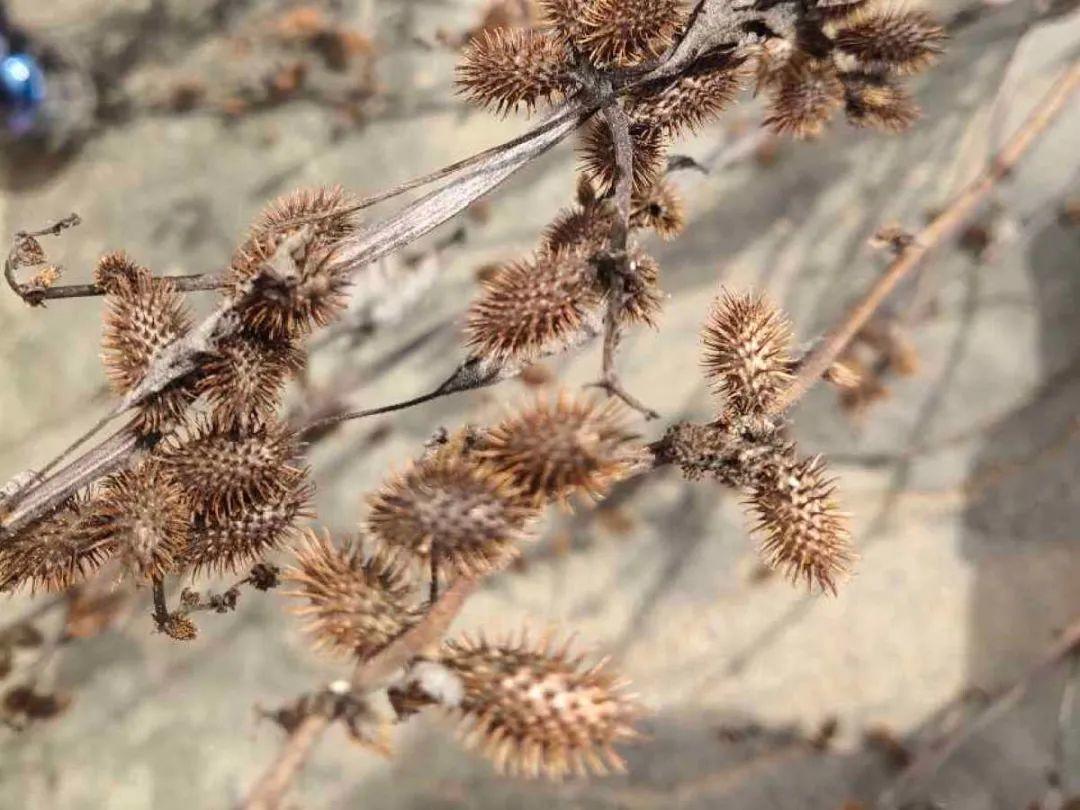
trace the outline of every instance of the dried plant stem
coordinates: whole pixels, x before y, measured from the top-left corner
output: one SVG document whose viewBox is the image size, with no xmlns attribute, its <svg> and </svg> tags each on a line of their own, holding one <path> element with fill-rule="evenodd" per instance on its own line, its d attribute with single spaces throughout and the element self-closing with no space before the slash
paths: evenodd
<svg viewBox="0 0 1080 810">
<path fill-rule="evenodd" d="M 353 696 L 358 699 L 384 688 L 411 660 L 441 639 L 469 596 L 475 591 L 479 581 L 471 579 L 460 579 L 444 591 L 430 606 L 421 621 L 370 659 L 357 665 L 351 680 Z M 274 810 L 279 807 L 289 787 L 332 720 L 324 715 L 316 713 L 307 716 L 291 731 L 283 748 L 256 782 L 250 793 L 240 806 L 241 810 Z"/>
<path fill-rule="evenodd" d="M 163 578 L 159 577 L 153 577 L 152 582 L 153 614 L 154 620 L 159 629 L 165 626 L 169 619 L 170 614 L 167 605 Z"/>
<path fill-rule="evenodd" d="M 980 712 L 942 744 L 917 755 L 913 761 L 878 799 L 877 810 L 887 810 L 898 807 L 902 799 L 936 773 L 967 740 L 1018 705 L 1033 684 L 1044 677 L 1065 659 L 1080 652 L 1080 619 L 1076 619 L 1064 632 L 1059 639 L 1011 686 L 999 694 Z"/>
<path fill-rule="evenodd" d="M 815 347 L 800 365 L 797 375 L 789 387 L 776 398 L 768 410 L 775 414 L 782 413 L 803 397 L 822 376 L 900 282 L 926 259 L 932 250 L 962 227 L 1001 180 L 1007 177 L 1040 136 L 1066 107 L 1069 100 L 1080 85 L 1080 62 L 1072 64 L 1037 106 L 1028 119 L 972 183 L 946 206 L 911 242 L 834 329 Z"/>
<path fill-rule="evenodd" d="M 273 810 L 278 807 L 288 789 L 332 720 L 326 716 L 318 713 L 307 714 L 290 733 L 285 743 L 273 761 L 256 783 L 248 797 L 241 806 L 245 810 Z"/>
</svg>

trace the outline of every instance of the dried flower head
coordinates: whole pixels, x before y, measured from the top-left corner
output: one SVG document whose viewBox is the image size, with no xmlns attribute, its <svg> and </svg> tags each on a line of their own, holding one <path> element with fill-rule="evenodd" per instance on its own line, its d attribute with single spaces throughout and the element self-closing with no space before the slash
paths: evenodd
<svg viewBox="0 0 1080 810">
<path fill-rule="evenodd" d="M 585 128 L 580 149 L 580 156 L 584 173 L 596 183 L 603 195 L 613 192 L 618 172 L 615 150 L 610 130 L 603 118 L 593 118 Z M 637 192 L 643 192 L 656 182 L 663 169 L 667 143 L 660 129 L 641 122 L 633 122 L 630 127 L 630 135 L 633 159 L 633 189 Z"/>
<path fill-rule="evenodd" d="M 767 477 L 753 489 L 748 502 L 757 520 L 756 531 L 764 535 L 762 550 L 769 567 L 782 568 L 793 582 L 804 580 L 808 587 L 816 585 L 823 589 L 836 594 L 837 579 L 848 574 L 855 557 L 848 532 L 846 514 L 840 511 L 833 497 L 835 489 L 834 481 L 825 477 L 827 469 L 819 457 L 778 465 L 775 475 Z"/>
<path fill-rule="evenodd" d="M 113 390 L 120 395 L 132 392 L 144 378 L 154 362 L 169 345 L 186 334 L 191 326 L 191 319 L 181 296 L 167 280 L 155 279 L 147 268 L 136 266 L 120 254 L 109 254 L 104 273 L 99 262 L 99 281 L 107 290 L 102 359 Z M 185 382 L 179 381 L 150 396 L 140 407 L 135 427 L 142 432 L 156 432 L 166 429 L 179 419 L 196 396 Z"/>
<path fill-rule="evenodd" d="M 588 200 L 575 207 L 561 211 L 545 231 L 541 251 L 549 253 L 577 254 L 584 257 L 590 257 L 602 250 L 608 245 L 616 219 L 616 212 L 610 204 L 595 200 Z"/>
<path fill-rule="evenodd" d="M 901 132 L 907 129 L 919 118 L 920 110 L 907 90 L 893 79 L 871 74 L 847 74 L 844 78 L 847 119 L 852 125 L 871 128 L 886 132 Z"/>
<path fill-rule="evenodd" d="M 404 570 L 382 552 L 366 558 L 359 543 L 337 547 L 327 534 L 308 530 L 295 550 L 297 564 L 285 572 L 285 580 L 295 587 L 287 594 L 301 599 L 306 603 L 295 611 L 305 622 L 318 647 L 366 660 L 416 623 L 421 613 L 411 602 L 413 588 Z"/>
<path fill-rule="evenodd" d="M 536 514 L 535 508 L 497 474 L 474 464 L 450 447 L 415 464 L 402 473 L 392 476 L 370 500 L 371 508 L 367 523 L 368 530 L 394 558 L 412 559 L 427 564 L 435 553 L 437 567 L 447 575 L 478 576 L 502 567 L 519 553 L 518 545 L 527 535 L 527 524 Z"/>
<path fill-rule="evenodd" d="M 315 326 L 323 326 L 335 318 L 346 305 L 349 275 L 332 267 L 326 260 L 334 244 L 357 229 L 358 223 L 355 213 L 349 210 L 355 201 L 339 187 L 298 191 L 280 198 L 265 210 L 233 258 L 230 269 L 230 295 L 240 303 L 239 309 L 246 325 L 254 331 L 273 339 L 285 339 L 305 335 Z M 285 277 L 278 271 L 264 272 L 277 258 L 278 248 L 289 247 Z M 250 290 L 252 282 L 257 282 L 258 290 Z"/>
<path fill-rule="evenodd" d="M 798 138 L 807 138 L 819 135 L 837 110 L 844 105 L 844 87 L 831 63 L 807 59 L 797 59 L 791 61 L 778 75 L 773 86 L 765 124 L 780 134 L 790 134 Z"/>
<path fill-rule="evenodd" d="M 869 4 L 870 0 L 813 0 L 812 4 L 820 15 L 827 20 L 842 20 L 850 16 L 860 9 Z"/>
<path fill-rule="evenodd" d="M 539 0 L 539 4 L 542 18 L 551 32 L 566 44 L 578 45 L 584 36 L 582 22 L 585 8 L 592 0 Z"/>
<path fill-rule="evenodd" d="M 496 113 L 505 114 L 523 105 L 530 114 L 540 102 L 553 102 L 573 86 L 565 46 L 554 34 L 526 29 L 497 29 L 484 32 L 467 46 L 457 72 L 457 84 L 470 101 L 479 106 L 492 108 Z"/>
<path fill-rule="evenodd" d="M 647 86 L 631 98 L 630 112 L 634 119 L 643 122 L 650 122 L 672 138 L 687 131 L 695 131 L 716 118 L 732 104 L 750 77 L 742 64 L 728 65 L 704 72 L 680 76 L 658 91 Z"/>
<path fill-rule="evenodd" d="M 764 299 L 748 293 L 738 294 L 724 291 L 716 300 L 703 331 L 703 367 L 716 392 L 722 395 L 729 411 L 742 416 L 763 413 L 790 379 L 790 359 L 788 354 L 791 337 L 790 325 L 782 313 Z"/>
<path fill-rule="evenodd" d="M 93 282 L 107 294 L 119 294 L 125 285 L 135 283 L 140 272 L 139 266 L 125 251 L 115 251 L 103 255 L 98 261 L 93 272 Z"/>
<path fill-rule="evenodd" d="M 280 492 L 301 470 L 293 465 L 298 453 L 295 435 L 283 425 L 266 423 L 248 432 L 240 432 L 223 429 L 208 420 L 203 420 L 180 436 L 173 437 L 159 453 L 167 472 L 181 485 L 198 511 L 211 514 L 218 518 L 238 516 L 247 505 L 262 502 Z"/>
<path fill-rule="evenodd" d="M 172 571 L 182 562 L 187 540 L 191 508 L 182 488 L 167 475 L 157 460 L 149 459 L 133 470 L 116 473 L 105 480 L 100 493 L 88 507 L 88 524 L 94 527 L 99 537 L 111 539 L 114 551 L 133 575 L 145 580 L 163 576 Z"/>
<path fill-rule="evenodd" d="M 623 691 L 625 683 L 606 671 L 603 662 L 590 666 L 569 652 L 568 645 L 555 646 L 549 636 L 534 645 L 522 634 L 521 640 L 496 643 L 466 638 L 448 642 L 441 661 L 461 678 L 465 690 L 457 711 L 463 717 L 462 735 L 466 744 L 482 752 L 502 772 L 530 777 L 562 778 L 570 773 L 584 774 L 624 770 L 624 763 L 612 746 L 637 737 L 633 724 L 640 711 Z"/>
<path fill-rule="evenodd" d="M 251 335 L 239 334 L 222 341 L 203 365 L 196 390 L 207 397 L 215 423 L 224 428 L 251 429 L 276 414 L 282 389 L 287 380 L 302 369 L 305 359 L 302 352 L 292 340 L 270 340 Z"/>
<path fill-rule="evenodd" d="M 676 34 L 686 21 L 687 15 L 686 4 L 681 0 L 591 0 L 581 9 L 582 13 L 576 27 L 576 41 L 593 64 L 603 67 L 614 65 L 624 67 L 636 65 L 661 55 L 673 41 Z"/>
<path fill-rule="evenodd" d="M 226 513 L 204 513 L 197 516 L 192 527 L 184 561 L 197 577 L 205 571 L 217 572 L 228 571 L 236 572 L 262 557 L 268 552 L 283 545 L 296 532 L 298 520 L 311 517 L 310 506 L 313 489 L 307 478 L 307 474 L 305 470 L 285 472 L 268 492 L 247 502 L 243 509 Z"/>
<path fill-rule="evenodd" d="M 0 592 L 28 586 L 32 593 L 42 590 L 54 592 L 64 590 L 86 579 L 102 566 L 113 552 L 113 542 L 107 538 L 103 538 L 88 525 L 83 504 L 73 504 L 27 527 L 14 536 L 5 539 L 0 548 Z"/>
<path fill-rule="evenodd" d="M 628 260 L 629 273 L 623 276 L 623 295 L 619 312 L 619 320 L 625 324 L 639 323 L 655 327 L 663 304 L 663 293 L 659 286 L 660 267 L 654 258 L 639 247 L 635 246 L 630 249 Z"/>
<path fill-rule="evenodd" d="M 647 228 L 654 231 L 666 241 L 678 236 L 685 228 L 685 213 L 683 203 L 674 186 L 667 181 L 661 180 L 642 192 L 634 195 L 632 201 L 631 226 L 637 228 Z"/>
<path fill-rule="evenodd" d="M 483 292 L 470 308 L 466 326 L 467 344 L 478 355 L 500 359 L 531 359 L 575 337 L 583 327 L 588 310 L 599 303 L 593 273 L 585 258 L 573 251 L 544 252 L 532 260 L 505 264 L 484 286 Z"/>
<path fill-rule="evenodd" d="M 901 74 L 915 73 L 925 69 L 943 52 L 947 33 L 926 11 L 892 9 L 864 12 L 845 24 L 835 37 L 835 45 L 838 50 L 855 58 L 862 68 L 869 70 L 886 70 Z"/>
<path fill-rule="evenodd" d="M 633 449 L 630 445 L 631 436 L 624 426 L 624 409 L 614 400 L 576 399 L 561 391 L 555 400 L 542 397 L 520 412 L 511 415 L 485 433 L 479 441 L 476 452 L 484 463 L 505 476 L 511 485 L 538 502 L 554 499 L 561 500 L 579 490 L 596 498 L 605 493 L 609 487 L 627 474 L 633 461 Z"/>
</svg>

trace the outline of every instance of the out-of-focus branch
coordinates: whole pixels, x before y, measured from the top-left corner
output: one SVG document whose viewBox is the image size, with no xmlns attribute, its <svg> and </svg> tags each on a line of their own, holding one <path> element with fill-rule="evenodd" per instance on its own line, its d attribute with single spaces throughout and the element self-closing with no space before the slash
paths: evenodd
<svg viewBox="0 0 1080 810">
<path fill-rule="evenodd" d="M 443 592 L 429 608 L 420 621 L 372 658 L 357 665 L 351 680 L 351 699 L 362 701 L 371 694 L 388 686 L 397 674 L 417 656 L 440 641 L 468 598 L 476 589 L 478 580 L 460 579 Z M 241 810 L 274 810 L 278 808 L 291 784 L 333 718 L 321 713 L 313 712 L 304 717 L 291 731 L 282 749 L 255 784 L 250 793 L 240 806 Z"/>
<path fill-rule="evenodd" d="M 1068 102 L 1080 85 L 1080 61 L 1071 65 L 1042 100 L 1028 119 L 972 183 L 948 204 L 941 213 L 913 238 L 896 259 L 845 316 L 804 359 L 792 383 L 769 407 L 773 414 L 782 413 L 803 397 L 822 376 L 900 282 L 926 259 L 932 250 L 959 230 L 1002 179 L 1006 178 L 1041 135 L 1066 107 Z"/>
</svg>

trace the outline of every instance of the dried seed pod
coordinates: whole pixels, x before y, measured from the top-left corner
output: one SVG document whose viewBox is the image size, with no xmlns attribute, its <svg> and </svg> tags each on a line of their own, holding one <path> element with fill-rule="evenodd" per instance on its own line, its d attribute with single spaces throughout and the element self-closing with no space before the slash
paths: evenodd
<svg viewBox="0 0 1080 810">
<path fill-rule="evenodd" d="M 282 389 L 287 380 L 302 369 L 305 361 L 303 353 L 293 341 L 285 340 L 273 341 L 250 335 L 239 334 L 222 341 L 204 364 L 195 390 L 207 397 L 215 423 L 224 428 L 250 429 L 273 417 L 278 407 Z"/>
<path fill-rule="evenodd" d="M 780 134 L 790 134 L 797 138 L 807 138 L 819 135 L 837 110 L 844 104 L 844 88 L 832 64 L 804 59 L 791 61 L 779 74 L 775 80 L 769 105 L 769 113 L 764 123 Z"/>
<path fill-rule="evenodd" d="M 98 261 L 93 272 L 93 282 L 107 294 L 117 294 L 121 293 L 125 285 L 136 283 L 140 270 L 136 262 L 124 251 L 115 251 L 103 255 Z"/>
<path fill-rule="evenodd" d="M 394 564 L 383 551 L 366 558 L 359 543 L 334 546 L 328 533 L 318 533 L 309 530 L 295 549 L 296 565 L 285 572 L 285 580 L 296 588 L 286 593 L 306 602 L 294 611 L 306 621 L 306 628 L 318 647 L 337 653 L 349 654 L 363 660 L 368 659 L 417 622 L 422 612 L 411 602 L 413 588 L 403 568 Z"/>
<path fill-rule="evenodd" d="M 0 545 L 0 593 L 28 585 L 32 593 L 42 590 L 53 592 L 62 591 L 88 578 L 111 556 L 114 546 L 110 539 L 103 538 L 88 525 L 83 504 L 74 504 L 27 527 Z"/>
<path fill-rule="evenodd" d="M 890 78 L 868 74 L 846 74 L 842 77 L 845 85 L 846 113 L 849 122 L 854 125 L 892 133 L 906 131 L 920 117 L 920 109 L 906 89 Z"/>
<path fill-rule="evenodd" d="M 535 507 L 495 473 L 472 463 L 451 449 L 437 452 L 389 479 L 370 500 L 371 508 L 367 523 L 368 530 L 395 559 L 411 559 L 426 565 L 435 553 L 437 567 L 446 574 L 474 577 L 501 568 L 519 553 L 518 543 L 527 537 L 527 525 L 536 513 Z"/>
<path fill-rule="evenodd" d="M 835 488 L 833 480 L 826 478 L 826 467 L 819 457 L 777 465 L 775 474 L 766 477 L 753 488 L 748 502 L 757 520 L 755 531 L 764 535 L 762 550 L 768 566 L 783 569 L 793 582 L 804 581 L 808 587 L 816 586 L 835 594 L 837 580 L 848 573 L 855 559 L 847 527 L 847 515 L 841 512 L 833 498 Z"/>
<path fill-rule="evenodd" d="M 577 25 L 576 42 L 595 66 L 606 67 L 615 65 L 625 67 L 636 65 L 661 55 L 687 20 L 686 4 L 681 0 L 591 0 L 581 9 L 582 15 Z"/>
<path fill-rule="evenodd" d="M 549 637 L 532 644 L 523 633 L 520 641 L 493 642 L 465 638 L 448 642 L 441 662 L 460 677 L 465 691 L 456 710 L 462 717 L 462 737 L 468 746 L 479 750 L 501 772 L 530 777 L 544 776 L 557 779 L 570 774 L 605 773 L 626 769 L 614 745 L 638 737 L 632 725 L 641 711 L 624 691 L 625 683 L 604 669 L 604 662 L 587 666 L 581 657 L 572 655 L 567 644 L 556 646 Z"/>
<path fill-rule="evenodd" d="M 112 387 L 117 394 L 124 395 L 136 389 L 161 353 L 172 343 L 187 334 L 192 324 L 182 297 L 168 281 L 153 278 L 148 268 L 135 266 L 127 257 L 111 253 L 103 271 L 100 262 L 97 275 L 101 284 L 108 290 L 102 348 L 102 359 Z M 141 433 L 158 432 L 167 429 L 180 418 L 196 396 L 184 380 L 168 386 L 146 399 L 140 407 L 135 426 Z"/>
<path fill-rule="evenodd" d="M 586 127 L 581 141 L 580 156 L 584 173 L 597 184 L 602 195 L 613 193 L 618 171 L 614 146 L 609 128 L 603 118 L 593 118 Z M 633 159 L 633 191 L 643 192 L 656 182 L 663 170 L 667 143 L 660 129 L 642 122 L 632 122 L 630 128 Z"/>
<path fill-rule="evenodd" d="M 732 104 L 745 85 L 749 77 L 743 65 L 727 65 L 710 71 L 683 76 L 676 79 L 658 91 L 647 87 L 631 98 L 630 113 L 635 120 L 651 124 L 670 137 L 678 136 L 688 130 L 693 132 L 715 119 Z"/>
<path fill-rule="evenodd" d="M 565 45 L 553 34 L 525 29 L 497 29 L 484 32 L 467 46 L 457 70 L 457 83 L 460 89 L 473 104 L 493 109 L 496 113 L 505 114 L 523 105 L 530 114 L 540 102 L 554 102 L 573 86 Z"/>
<path fill-rule="evenodd" d="M 182 613 L 172 613 L 164 621 L 159 624 L 158 630 L 174 640 L 181 641 L 194 641 L 198 635 L 198 628 L 192 620 Z"/>
<path fill-rule="evenodd" d="M 238 572 L 270 551 L 283 545 L 297 530 L 296 524 L 299 520 L 312 517 L 310 506 L 313 491 L 305 470 L 285 473 L 276 483 L 273 490 L 246 503 L 243 509 L 225 514 L 206 513 L 198 515 L 192 527 L 184 561 L 197 577 L 204 572 Z"/>
<path fill-rule="evenodd" d="M 782 313 L 761 297 L 746 293 L 740 295 L 724 291 L 716 300 L 703 331 L 703 368 L 715 391 L 722 396 L 729 411 L 743 416 L 763 413 L 790 380 L 790 365 L 789 348 L 791 337 L 790 324 Z"/>
<path fill-rule="evenodd" d="M 561 251 L 554 253 L 548 252 L 524 262 L 513 262 L 499 268 L 494 277 L 487 281 L 479 298 L 470 306 L 466 326 L 467 344 L 475 354 L 501 360 L 510 359 L 529 360 L 575 337 L 583 327 L 588 311 L 600 302 L 594 274 L 585 258 L 573 251 Z"/>
<path fill-rule="evenodd" d="M 552 499 L 564 500 L 577 490 L 598 498 L 613 484 L 627 475 L 634 461 L 632 437 L 624 425 L 624 409 L 614 400 L 575 399 L 561 391 L 555 401 L 542 397 L 523 410 L 509 416 L 478 439 L 476 455 L 525 495 L 539 503 Z"/>
<path fill-rule="evenodd" d="M 197 511 L 210 514 L 216 518 L 238 517 L 247 505 L 262 502 L 281 492 L 301 470 L 293 465 L 298 453 L 295 435 L 285 426 L 269 422 L 248 432 L 237 432 L 222 429 L 205 419 L 182 436 L 174 437 L 159 453 L 167 473 L 183 487 Z"/>
<path fill-rule="evenodd" d="M 542 17 L 552 34 L 556 36 L 565 44 L 580 45 L 584 35 L 582 24 L 584 10 L 591 0 L 538 0 Z"/>
<path fill-rule="evenodd" d="M 298 191 L 280 198 L 265 210 L 233 258 L 229 271 L 230 295 L 236 301 L 245 325 L 255 332 L 279 340 L 306 335 L 313 327 L 326 325 L 339 314 L 347 302 L 346 290 L 350 282 L 347 273 L 333 268 L 326 260 L 334 244 L 358 228 L 356 213 L 348 210 L 356 202 L 339 187 Z M 276 261 L 278 250 L 286 247 L 290 253 L 282 260 L 288 265 L 286 278 L 277 270 L 266 272 L 266 268 Z"/>
<path fill-rule="evenodd" d="M 182 488 L 167 475 L 157 460 L 149 459 L 133 470 L 116 473 L 103 481 L 102 490 L 88 506 L 88 524 L 101 539 L 109 538 L 116 553 L 134 576 L 147 580 L 162 577 L 176 568 L 182 561 L 187 540 L 191 507 Z"/>
<path fill-rule="evenodd" d="M 918 10 L 887 9 L 882 11 L 872 11 L 863 13 L 844 25 L 835 38 L 835 46 L 838 50 L 855 58 L 865 70 L 887 70 L 901 74 L 916 73 L 928 67 L 943 51 L 947 36 L 944 29 L 928 13 Z"/>
<path fill-rule="evenodd" d="M 662 179 L 642 192 L 634 195 L 632 199 L 631 226 L 637 228 L 648 228 L 653 230 L 665 241 L 670 240 L 681 233 L 685 225 L 685 215 L 683 203 L 673 185 Z"/>
<path fill-rule="evenodd" d="M 628 263 L 629 273 L 623 277 L 623 296 L 619 313 L 619 320 L 626 325 L 640 323 L 655 328 L 663 302 L 663 294 L 659 286 L 660 267 L 654 258 L 636 246 L 631 248 Z"/>
<path fill-rule="evenodd" d="M 575 253 L 584 257 L 589 257 L 606 248 L 609 242 L 616 219 L 616 212 L 610 204 L 593 200 L 560 212 L 544 232 L 541 251 L 548 253 Z"/>
</svg>

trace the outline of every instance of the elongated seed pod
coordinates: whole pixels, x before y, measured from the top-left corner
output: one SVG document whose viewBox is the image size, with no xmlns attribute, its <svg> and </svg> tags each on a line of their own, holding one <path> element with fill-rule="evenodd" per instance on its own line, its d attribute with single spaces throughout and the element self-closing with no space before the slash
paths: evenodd
<svg viewBox="0 0 1080 810">
<path fill-rule="evenodd" d="M 123 254 L 109 254 L 99 263 L 96 273 L 99 282 L 107 291 L 105 320 L 102 344 L 102 358 L 112 388 L 118 395 L 128 394 L 138 386 L 165 349 L 191 329 L 191 319 L 181 295 L 169 281 L 154 278 L 147 268 L 136 265 Z M 166 431 L 179 420 L 196 395 L 187 381 L 181 379 L 149 397 L 140 406 L 135 419 L 135 429 L 145 433 Z"/>
<path fill-rule="evenodd" d="M 925 69 L 943 52 L 946 32 L 926 11 L 886 9 L 881 11 L 870 11 L 861 13 L 845 23 L 834 39 L 838 50 L 855 58 L 864 70 L 886 70 L 901 74 L 911 74 Z"/>
<path fill-rule="evenodd" d="M 365 557 L 362 547 L 356 542 L 337 547 L 326 533 L 307 531 L 295 550 L 297 564 L 287 570 L 284 579 L 294 588 L 287 594 L 303 601 L 294 611 L 304 619 L 307 631 L 313 638 L 317 647 L 366 660 L 418 621 L 421 611 L 415 606 L 413 585 L 402 566 L 393 562 L 384 551 Z"/>
<path fill-rule="evenodd" d="M 557 779 L 572 773 L 600 775 L 624 769 L 624 763 L 613 747 L 638 736 L 632 726 L 640 711 L 625 691 L 625 683 L 607 671 L 603 662 L 591 665 L 569 651 L 569 645 L 556 645 L 550 635 L 533 644 L 523 633 L 519 641 L 490 642 L 484 639 L 461 638 L 447 643 L 441 662 L 460 677 L 464 687 L 463 698 L 454 711 L 462 717 L 461 735 L 467 746 L 479 750 L 501 772 L 534 778 L 541 775 Z"/>
<path fill-rule="evenodd" d="M 618 172 L 615 150 L 609 127 L 602 118 L 594 117 L 585 128 L 579 151 L 583 172 L 599 186 L 601 194 L 613 193 Z M 633 175 L 632 185 L 635 192 L 643 192 L 656 182 L 664 168 L 667 140 L 660 129 L 644 122 L 632 122 L 630 128 L 630 140 L 632 149 Z"/>
<path fill-rule="evenodd" d="M 627 475 L 635 458 L 631 437 L 624 424 L 625 410 L 614 400 L 599 402 L 590 398 L 573 398 L 564 391 L 554 399 L 540 398 L 528 407 L 510 415 L 479 438 L 475 452 L 489 466 L 505 477 L 512 486 L 539 503 L 563 499 L 579 491 L 597 498 L 604 494 L 611 485 Z"/>
<path fill-rule="evenodd" d="M 514 359 L 526 361 L 573 339 L 582 329 L 588 311 L 598 305 L 600 298 L 593 271 L 586 258 L 574 250 L 542 253 L 531 260 L 503 265 L 485 285 L 481 295 L 470 307 L 466 325 L 467 344 L 475 354 L 499 360 Z"/>
<path fill-rule="evenodd" d="M 523 106 L 531 114 L 539 103 L 555 101 L 573 86 L 565 45 L 551 33 L 522 29 L 498 29 L 484 33 L 467 46 L 457 70 L 457 85 L 473 104 L 491 109 L 498 114 L 505 114 Z"/>
<path fill-rule="evenodd" d="M 276 341 L 303 336 L 317 326 L 324 326 L 338 316 L 347 302 L 348 275 L 326 261 L 332 246 L 360 227 L 356 214 L 348 209 L 356 202 L 339 187 L 297 191 L 278 199 L 263 212 L 246 240 L 235 253 L 230 266 L 228 294 L 233 298 L 246 326 L 254 332 Z M 289 274 L 283 278 L 264 270 L 278 259 Z M 289 245 L 289 256 L 277 257 L 278 250 Z M 257 278 L 258 289 L 251 288 Z"/>
<path fill-rule="evenodd" d="M 278 408 L 282 390 L 286 382 L 303 368 L 305 357 L 294 341 L 286 340 L 269 340 L 255 335 L 237 334 L 221 342 L 202 366 L 196 390 L 205 395 L 210 405 L 213 420 L 220 428 L 245 430 L 252 429 L 274 416 Z"/>
<path fill-rule="evenodd" d="M 205 573 L 237 572 L 260 560 L 269 552 L 286 544 L 298 531 L 298 521 L 312 517 L 310 506 L 313 489 L 307 478 L 307 470 L 284 472 L 275 482 L 274 486 L 248 499 L 240 509 L 196 514 L 183 560 L 197 578 Z"/>
<path fill-rule="evenodd" d="M 414 464 L 402 473 L 392 476 L 371 499 L 367 528 L 394 559 L 412 560 L 426 567 L 434 553 L 439 570 L 449 575 L 478 576 L 503 567 L 519 553 L 519 543 L 528 536 L 528 525 L 537 513 L 534 506 L 496 474 L 473 463 L 456 452 L 444 451 Z"/>
<path fill-rule="evenodd" d="M 825 591 L 836 593 L 838 580 L 847 575 L 855 559 L 847 527 L 847 515 L 840 511 L 834 499 L 835 486 L 833 480 L 826 477 L 826 467 L 819 457 L 778 465 L 774 474 L 763 478 L 752 490 L 747 503 L 756 519 L 755 531 L 763 536 L 762 549 L 767 564 L 783 570 L 793 582 L 803 581 L 808 587 L 817 586 Z"/>
<path fill-rule="evenodd" d="M 763 413 L 789 381 L 791 363 L 789 355 L 791 327 L 784 315 L 763 298 L 749 293 L 737 294 L 724 290 L 717 299 L 703 330 L 703 368 L 715 391 L 722 397 L 727 409 L 734 414 L 745 416 Z"/>
<path fill-rule="evenodd" d="M 660 56 L 673 41 L 675 35 L 686 21 L 687 9 L 683 0 L 590 0 L 582 10 L 582 15 L 577 25 L 577 42 L 593 64 L 602 67 L 614 66 L 629 67 Z"/>
<path fill-rule="evenodd" d="M 810 138 L 820 134 L 844 101 L 844 87 L 831 63 L 806 59 L 791 61 L 779 74 L 774 83 L 769 103 L 769 112 L 764 123 L 779 134 L 789 134 L 797 138 Z"/>
</svg>

